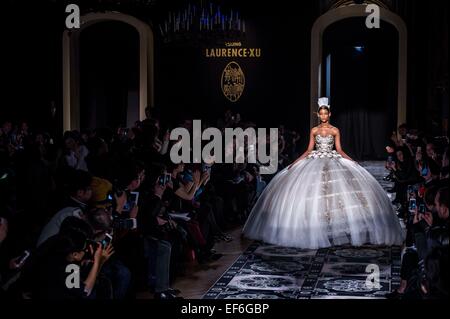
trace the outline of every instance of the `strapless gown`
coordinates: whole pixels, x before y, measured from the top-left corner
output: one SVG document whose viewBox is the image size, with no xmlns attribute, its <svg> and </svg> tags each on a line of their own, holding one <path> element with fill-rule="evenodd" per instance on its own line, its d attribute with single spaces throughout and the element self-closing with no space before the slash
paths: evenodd
<svg viewBox="0 0 450 319">
<path fill-rule="evenodd" d="M 404 233 L 394 209 L 385 191 L 373 176 L 357 163 L 344 158 L 334 150 L 334 135 L 323 136 L 315 135 L 315 149 L 304 159 L 296 163 L 291 169 L 285 168 L 274 177 L 261 194 L 251 212 L 243 229 L 243 234 L 248 238 L 282 246 L 313 249 L 346 244 L 357 246 L 365 244 L 388 245 L 401 245 L 404 239 Z"/>
</svg>

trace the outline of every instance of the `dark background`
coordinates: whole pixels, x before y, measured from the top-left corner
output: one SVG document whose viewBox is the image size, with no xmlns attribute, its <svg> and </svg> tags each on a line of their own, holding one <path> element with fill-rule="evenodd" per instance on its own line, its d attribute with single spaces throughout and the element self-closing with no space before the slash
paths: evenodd
<svg viewBox="0 0 450 319">
<path fill-rule="evenodd" d="M 0 119 L 27 120 L 35 130 L 42 128 L 54 134 L 62 134 L 62 34 L 64 30 L 65 6 L 69 3 L 78 3 L 83 11 L 94 9 L 112 9 L 136 16 L 150 25 L 155 35 L 155 110 L 161 115 L 209 119 L 213 121 L 228 108 L 241 113 L 243 119 L 254 119 L 259 126 L 277 127 L 282 124 L 299 130 L 306 145 L 309 128 L 310 62 L 311 27 L 315 21 L 334 1 L 317 0 L 264 2 L 258 1 L 212 1 L 239 11 L 246 21 L 247 35 L 241 39 L 244 46 L 261 48 L 262 58 L 206 58 L 203 51 L 205 47 L 220 47 L 213 43 L 192 42 L 164 43 L 157 28 L 169 11 L 185 6 L 186 1 L 150 1 L 146 7 L 130 1 L 123 1 L 120 7 L 104 0 L 100 6 L 96 1 L 54 1 L 48 0 L 26 1 L 2 1 L 1 35 L 3 56 L 1 68 L 2 86 Z M 403 17 L 408 29 L 408 93 L 407 120 L 409 124 L 434 134 L 441 134 L 442 114 L 448 106 L 442 99 L 441 84 L 448 85 L 448 1 L 386 0 L 392 11 Z M 82 123 L 104 125 L 118 125 L 124 111 L 122 106 L 126 98 L 126 90 L 136 90 L 138 85 L 137 48 L 137 33 L 119 22 L 95 26 L 82 37 L 81 83 Z M 391 44 L 395 39 L 390 26 L 382 25 L 381 35 L 362 36 L 371 43 L 366 43 L 367 55 L 360 57 L 351 57 L 352 42 L 333 49 L 343 62 L 340 67 L 346 68 L 350 59 L 361 59 L 360 66 L 375 71 L 375 78 L 368 79 L 358 68 L 346 72 L 336 69 L 336 74 L 342 74 L 343 78 L 333 79 L 335 90 L 332 89 L 333 123 L 343 129 L 343 142 L 345 147 L 356 147 L 349 152 L 363 156 L 376 154 L 374 145 L 356 145 L 351 139 L 356 130 L 342 117 L 349 116 L 359 124 L 363 123 L 364 112 L 376 112 L 388 119 L 383 127 L 366 126 L 362 129 L 378 130 L 378 145 L 394 129 L 396 123 L 393 97 L 395 78 L 389 71 L 396 67 L 389 58 L 396 56 Z M 238 102 L 232 104 L 223 96 L 220 86 L 220 77 L 225 65 L 233 60 L 239 63 L 246 77 L 246 88 Z M 357 39 L 360 35 L 351 33 L 351 27 L 334 25 L 335 40 Z M 89 112 L 83 107 L 96 104 L 98 108 L 97 120 L 89 119 Z M 358 111 L 357 101 L 365 101 L 367 109 L 363 112 Z M 111 94 L 92 94 L 94 88 Z M 386 51 L 379 47 L 386 35 Z M 374 82 L 380 89 L 380 95 L 374 94 Z M 54 118 L 51 111 L 52 104 L 57 108 Z M 115 70 L 108 70 L 108 65 L 116 65 Z M 369 94 L 362 98 L 370 87 Z"/>
</svg>

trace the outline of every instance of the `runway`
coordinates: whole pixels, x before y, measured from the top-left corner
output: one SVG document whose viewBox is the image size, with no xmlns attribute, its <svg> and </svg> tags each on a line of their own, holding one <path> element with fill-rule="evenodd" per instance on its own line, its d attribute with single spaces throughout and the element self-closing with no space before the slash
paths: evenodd
<svg viewBox="0 0 450 319">
<path fill-rule="evenodd" d="M 355 299 L 374 299 L 383 298 L 384 294 L 397 287 L 399 283 L 401 248 L 396 246 L 392 247 L 371 246 L 355 247 L 345 246 L 312 250 L 282 247 L 255 242 L 249 246 L 203 296 L 204 299 Z M 364 162 L 360 164 L 367 169 L 380 183 L 384 189 L 390 188 L 392 184 L 381 179 L 387 174 L 382 162 Z M 373 277 L 369 277 L 374 268 L 379 276 L 375 285 Z"/>
</svg>

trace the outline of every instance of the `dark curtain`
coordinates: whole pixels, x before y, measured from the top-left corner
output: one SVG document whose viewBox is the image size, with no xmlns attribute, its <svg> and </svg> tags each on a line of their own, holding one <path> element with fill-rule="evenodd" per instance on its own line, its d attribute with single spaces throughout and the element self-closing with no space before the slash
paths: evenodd
<svg viewBox="0 0 450 319">
<path fill-rule="evenodd" d="M 137 107 L 137 105 L 129 105 L 129 94 L 139 90 L 139 36 L 137 30 L 133 27 L 122 22 L 100 22 L 82 31 L 80 49 L 80 83 L 81 107 L 80 112 L 81 128 L 108 127 L 112 128 L 127 125 L 128 107 Z"/>
<path fill-rule="evenodd" d="M 365 21 L 361 18 L 349 18 L 338 22 L 327 28 L 324 35 L 324 67 L 326 63 L 326 56 L 331 55 L 329 91 L 332 115 L 331 124 L 339 128 L 341 132 L 341 141 L 344 151 L 353 158 L 359 160 L 381 159 L 385 157 L 385 146 L 390 133 L 395 130 L 397 114 L 397 86 L 398 34 L 394 27 L 386 23 L 382 23 L 379 30 L 363 28 Z"/>
</svg>

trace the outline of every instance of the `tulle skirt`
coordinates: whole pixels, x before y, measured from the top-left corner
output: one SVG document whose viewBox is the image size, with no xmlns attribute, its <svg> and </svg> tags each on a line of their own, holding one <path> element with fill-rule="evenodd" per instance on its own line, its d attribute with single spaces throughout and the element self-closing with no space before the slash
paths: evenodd
<svg viewBox="0 0 450 319">
<path fill-rule="evenodd" d="M 299 161 L 290 169 L 285 168 L 274 177 L 264 190 L 253 208 L 243 229 L 244 235 L 249 238 L 283 246 L 314 249 L 331 246 L 348 244 L 356 246 L 365 244 L 388 245 L 401 245 L 405 235 L 388 196 L 381 186 L 371 174 L 357 163 L 343 158 L 326 158 L 309 158 Z"/>
</svg>

